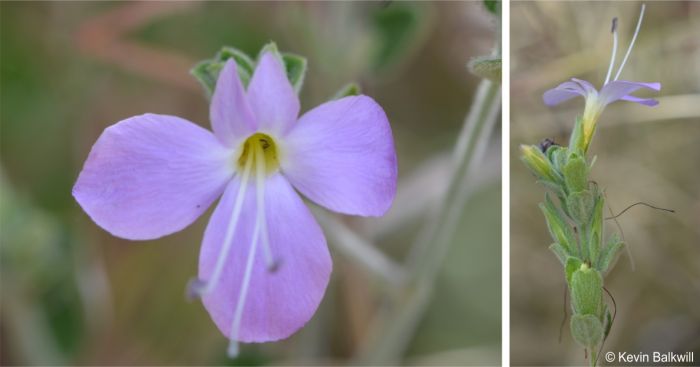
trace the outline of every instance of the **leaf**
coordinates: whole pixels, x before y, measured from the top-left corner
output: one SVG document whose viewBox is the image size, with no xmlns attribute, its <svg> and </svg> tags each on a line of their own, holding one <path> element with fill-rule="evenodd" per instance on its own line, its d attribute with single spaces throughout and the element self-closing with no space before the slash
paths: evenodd
<svg viewBox="0 0 700 367">
<path fill-rule="evenodd" d="M 600 194 L 596 201 L 595 207 L 594 207 L 590 225 L 590 237 L 588 242 L 590 258 L 593 266 L 594 267 L 598 268 L 598 262 L 603 240 L 603 233 L 604 229 L 603 224 L 603 217 L 604 197 Z"/>
<path fill-rule="evenodd" d="M 422 23 L 424 23 L 425 14 L 419 10 L 416 6 L 400 2 L 394 2 L 391 6 L 380 9 L 374 15 L 374 27 L 376 34 L 377 44 L 377 48 L 373 63 L 374 70 L 378 72 L 386 70 L 401 59 L 411 49 L 412 43 L 421 38 L 419 33 L 422 29 Z"/>
<path fill-rule="evenodd" d="M 605 326 L 604 334 L 603 336 L 603 340 L 607 339 L 608 336 L 611 330 L 613 321 L 612 316 L 606 304 L 605 309 L 605 313 L 604 311 L 606 321 Z"/>
<path fill-rule="evenodd" d="M 571 154 L 563 168 L 563 174 L 568 192 L 573 193 L 582 191 L 587 189 L 588 185 L 588 168 L 584 159 L 579 154 Z"/>
<path fill-rule="evenodd" d="M 602 294 L 603 280 L 601 274 L 595 269 L 588 267 L 584 262 L 578 270 L 574 271 L 571 277 L 571 297 L 572 303 L 575 313 L 580 314 L 589 314 L 599 316 L 602 309 Z"/>
<path fill-rule="evenodd" d="M 332 98 L 334 100 L 349 96 L 353 96 L 360 95 L 361 93 L 361 89 L 359 85 L 353 82 L 352 82 L 345 85 L 336 92 Z"/>
<path fill-rule="evenodd" d="M 495 15 L 499 15 L 500 11 L 500 4 L 498 0 L 484 0 L 484 5 L 488 11 Z"/>
<path fill-rule="evenodd" d="M 562 264 L 562 265 L 566 265 L 566 261 L 569 256 L 568 252 L 567 251 L 564 247 L 557 243 L 554 243 L 549 246 L 549 249 L 552 251 Z"/>
<path fill-rule="evenodd" d="M 566 260 L 565 264 L 565 268 L 567 284 L 571 287 L 571 277 L 574 272 L 580 269 L 580 268 L 583 263 L 579 258 L 573 256 L 569 256 Z"/>
<path fill-rule="evenodd" d="M 482 56 L 471 59 L 467 65 L 470 72 L 482 78 L 488 79 L 496 83 L 501 83 L 502 67 L 502 60 L 500 56 Z"/>
<path fill-rule="evenodd" d="M 545 195 L 545 202 L 540 204 L 539 206 L 545 217 L 549 231 L 553 239 L 565 249 L 569 253 L 571 252 L 574 245 L 575 238 L 573 232 L 561 213 L 556 207 L 549 197 L 549 195 Z"/>
<path fill-rule="evenodd" d="M 571 316 L 571 330 L 573 338 L 582 346 L 593 350 L 603 338 L 603 328 L 600 321 L 593 315 L 588 314 L 582 315 L 576 314 Z"/>
<path fill-rule="evenodd" d="M 599 263 L 597 268 L 603 273 L 607 273 L 612 265 L 616 260 L 622 249 L 624 245 L 624 242 L 622 242 L 617 234 L 615 234 L 609 237 L 608 243 L 601 253 Z"/>
<path fill-rule="evenodd" d="M 567 201 L 566 203 L 569 214 L 579 227 L 588 226 L 594 206 L 593 194 L 588 190 L 572 193 L 567 197 Z"/>
</svg>

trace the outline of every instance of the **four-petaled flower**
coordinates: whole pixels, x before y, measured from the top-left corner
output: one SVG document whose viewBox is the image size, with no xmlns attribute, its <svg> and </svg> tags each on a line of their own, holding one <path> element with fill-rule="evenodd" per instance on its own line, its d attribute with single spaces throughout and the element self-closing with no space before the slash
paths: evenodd
<svg viewBox="0 0 700 367">
<path fill-rule="evenodd" d="M 607 105 L 618 100 L 630 101 L 653 107 L 659 104 L 657 100 L 649 98 L 641 98 L 631 95 L 638 90 L 644 88 L 659 91 L 661 87 L 661 83 L 655 82 L 649 83 L 618 80 L 624 66 L 630 54 L 640 29 L 644 13 L 645 7 L 643 4 L 634 35 L 620 66 L 612 81 L 610 80 L 615 61 L 618 41 L 617 28 L 617 18 L 613 19 L 612 31 L 613 35 L 613 47 L 611 59 L 604 85 L 599 91 L 590 83 L 584 80 L 573 78 L 544 93 L 543 100 L 549 106 L 553 106 L 578 96 L 583 96 L 586 102 L 582 119 L 583 127 L 582 131 L 584 144 L 583 149 L 586 151 L 595 131 L 597 122 L 602 112 Z"/>
<path fill-rule="evenodd" d="M 262 55 L 247 89 L 243 87 L 234 61 L 228 60 L 220 74 L 210 106 L 212 133 L 186 120 L 173 116 L 149 114 L 128 118 L 106 129 L 95 143 L 73 189 L 75 199 L 97 224 L 115 236 L 133 240 L 153 239 L 182 230 L 202 214 L 223 193 L 206 229 L 200 253 L 198 279 L 190 283 L 190 292 L 201 297 L 215 324 L 231 340 L 229 354 L 237 355 L 239 342 L 266 342 L 286 338 L 302 327 L 313 315 L 323 296 L 333 266 L 322 231 L 295 189 L 311 200 L 333 211 L 354 215 L 379 216 L 389 209 L 396 192 L 397 164 L 391 129 L 383 109 L 368 96 L 351 96 L 322 104 L 298 118 L 300 103 L 278 56 L 269 50 Z"/>
</svg>

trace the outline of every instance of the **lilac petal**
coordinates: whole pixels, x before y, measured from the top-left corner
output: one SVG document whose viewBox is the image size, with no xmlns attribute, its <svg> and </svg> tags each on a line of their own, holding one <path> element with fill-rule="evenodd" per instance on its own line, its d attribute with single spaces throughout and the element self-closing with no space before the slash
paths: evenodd
<svg viewBox="0 0 700 367">
<path fill-rule="evenodd" d="M 262 243 L 258 243 L 251 277 L 238 335 L 241 342 L 267 342 L 286 338 L 305 325 L 314 314 L 324 294 L 332 268 L 332 263 L 323 233 L 307 207 L 282 175 L 276 174 L 266 179 L 265 196 L 265 209 L 271 252 L 280 265 L 273 271 L 267 270 Z M 229 255 L 218 283 L 210 294 L 204 296 L 203 302 L 213 320 L 223 334 L 230 337 L 233 318 L 239 297 L 257 213 L 255 196 L 257 188 L 250 183 L 244 199 L 242 212 Z M 199 268 L 199 279 L 207 280 L 215 266 L 230 219 L 240 182 L 237 176 L 230 184 L 215 211 L 206 230 L 200 255 Z"/>
<path fill-rule="evenodd" d="M 656 99 L 650 98 L 641 98 L 630 95 L 625 96 L 620 99 L 623 100 L 637 103 L 651 107 L 653 107 L 659 104 L 659 103 Z"/>
<path fill-rule="evenodd" d="M 545 92 L 543 96 L 544 103 L 549 106 L 553 106 L 559 104 L 577 96 L 586 96 L 586 91 L 582 88 L 580 84 L 570 81 L 562 83 L 556 87 Z"/>
<path fill-rule="evenodd" d="M 240 80 L 237 70 L 237 65 L 235 61 L 229 59 L 220 73 L 216 84 L 216 88 L 210 106 L 210 117 L 213 131 L 219 140 L 227 146 L 233 146 L 237 140 L 244 138 L 254 132 L 257 127 L 254 115 L 246 97 L 244 88 Z"/>
<path fill-rule="evenodd" d="M 653 89 L 651 90 L 659 91 L 661 87 L 660 83 L 657 82 L 651 83 L 624 81 L 614 81 L 605 85 L 601 90 L 600 94 L 601 104 L 606 105 L 618 100 L 622 99 L 632 93 L 642 88 Z"/>
<path fill-rule="evenodd" d="M 248 89 L 248 96 L 261 130 L 271 132 L 282 135 L 292 127 L 298 116 L 300 108 L 300 103 L 298 97 L 289 81 L 283 63 L 271 52 L 266 52 L 262 56 L 251 79 Z"/>
<path fill-rule="evenodd" d="M 230 154 L 210 132 L 186 120 L 173 116 L 146 114 L 126 119 L 106 129 L 94 145 L 73 189 L 73 195 L 89 216 L 100 226 L 115 236 L 135 240 L 153 239 L 181 230 L 200 216 L 221 193 L 233 173 L 227 162 Z"/>
<path fill-rule="evenodd" d="M 586 95 L 597 95 L 597 91 L 595 87 L 589 82 L 588 81 L 575 78 L 572 78 L 572 81 L 579 84 L 584 91 L 585 91 Z"/>
<path fill-rule="evenodd" d="M 389 208 L 396 193 L 397 164 L 392 135 L 388 120 L 382 108 L 373 100 L 366 96 L 352 96 L 325 103 L 310 111 L 301 117 L 298 123 L 285 139 L 285 158 L 282 162 L 282 171 L 296 189 L 313 201 L 334 211 L 355 215 L 374 216 L 383 215 Z"/>
</svg>

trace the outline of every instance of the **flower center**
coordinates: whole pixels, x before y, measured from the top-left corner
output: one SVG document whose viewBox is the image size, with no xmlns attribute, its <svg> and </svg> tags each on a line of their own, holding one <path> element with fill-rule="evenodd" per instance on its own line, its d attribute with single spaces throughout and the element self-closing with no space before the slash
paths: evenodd
<svg viewBox="0 0 700 367">
<path fill-rule="evenodd" d="M 246 139 L 242 146 L 241 153 L 237 161 L 238 168 L 242 172 L 249 158 L 255 167 L 258 159 L 264 160 L 264 165 L 267 175 L 278 170 L 279 166 L 278 150 L 275 141 L 269 135 L 262 133 L 255 133 Z"/>
</svg>

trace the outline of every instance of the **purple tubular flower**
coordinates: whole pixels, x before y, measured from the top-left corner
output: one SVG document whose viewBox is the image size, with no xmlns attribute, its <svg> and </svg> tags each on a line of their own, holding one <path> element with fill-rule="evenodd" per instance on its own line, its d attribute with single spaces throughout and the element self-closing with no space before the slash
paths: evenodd
<svg viewBox="0 0 700 367">
<path fill-rule="evenodd" d="M 650 89 L 656 91 L 661 90 L 661 84 L 657 82 L 638 82 L 617 80 L 620 75 L 633 47 L 640 29 L 644 14 L 645 7 L 643 4 L 635 32 L 625 55 L 612 81 L 610 80 L 615 62 L 617 47 L 617 18 L 613 19 L 612 31 L 613 35 L 613 49 L 607 75 L 603 86 L 599 91 L 588 81 L 573 78 L 569 81 L 563 83 L 552 89 L 546 91 L 543 96 L 544 103 L 549 106 L 557 105 L 578 96 L 584 97 L 586 101 L 585 108 L 582 118 L 585 144 L 586 149 L 595 130 L 597 121 L 605 107 L 609 104 L 619 100 L 629 101 L 652 107 L 658 105 L 658 101 L 654 99 L 637 97 L 631 94 L 641 89 Z"/>
<path fill-rule="evenodd" d="M 222 196 L 206 228 L 200 254 L 198 279 L 190 283 L 190 292 L 200 297 L 219 330 L 231 340 L 229 353 L 236 356 L 239 342 L 267 342 L 286 338 L 302 327 L 313 315 L 323 297 L 332 269 L 332 261 L 321 229 L 295 189 L 320 205 L 340 213 L 378 217 L 389 209 L 396 192 L 397 162 L 390 125 L 382 108 L 368 96 L 352 96 L 325 103 L 298 118 L 300 103 L 286 75 L 283 64 L 273 52 L 266 52 L 262 56 L 246 91 L 239 78 L 235 61 L 229 60 L 221 72 L 211 101 L 210 112 L 213 134 L 184 119 L 172 116 L 149 114 L 128 118 L 106 129 L 95 144 L 73 189 L 73 195 L 89 216 L 101 227 L 116 236 L 133 240 L 153 239 L 179 231 L 199 217 L 218 197 Z"/>
</svg>

